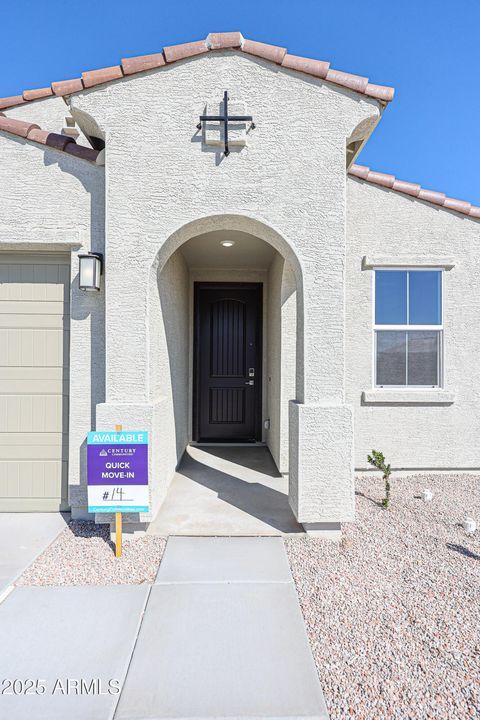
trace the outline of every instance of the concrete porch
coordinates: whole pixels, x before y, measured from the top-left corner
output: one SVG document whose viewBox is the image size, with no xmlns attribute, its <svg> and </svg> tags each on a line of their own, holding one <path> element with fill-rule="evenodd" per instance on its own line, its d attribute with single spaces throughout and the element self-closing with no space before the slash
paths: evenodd
<svg viewBox="0 0 480 720">
<path fill-rule="evenodd" d="M 288 502 L 288 478 L 280 475 L 267 446 L 200 446 L 188 445 L 160 510 L 148 529 L 149 533 L 166 535 L 207 536 L 260 536 L 287 535 L 303 533 L 304 529 L 296 520 Z"/>
</svg>

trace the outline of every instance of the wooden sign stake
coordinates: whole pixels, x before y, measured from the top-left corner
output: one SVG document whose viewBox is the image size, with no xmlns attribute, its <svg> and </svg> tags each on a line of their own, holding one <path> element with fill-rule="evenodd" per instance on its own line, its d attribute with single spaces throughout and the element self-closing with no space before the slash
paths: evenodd
<svg viewBox="0 0 480 720">
<path fill-rule="evenodd" d="M 121 557 L 122 553 L 122 512 L 115 512 L 115 554 L 116 558 Z M 123 427 L 120 423 L 115 426 L 115 432 L 121 432 Z"/>
</svg>

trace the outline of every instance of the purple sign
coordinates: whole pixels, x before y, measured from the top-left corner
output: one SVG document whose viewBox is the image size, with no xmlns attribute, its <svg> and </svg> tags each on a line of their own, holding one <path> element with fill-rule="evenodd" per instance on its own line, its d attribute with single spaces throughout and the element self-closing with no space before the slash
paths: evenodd
<svg viewBox="0 0 480 720">
<path fill-rule="evenodd" d="M 87 445 L 88 479 L 88 485 L 139 485 L 148 483 L 148 444 L 129 444 L 127 445 Z"/>
<path fill-rule="evenodd" d="M 148 433 L 143 431 L 105 432 L 98 431 L 88 433 L 87 448 L 88 478 L 88 508 L 91 513 L 108 512 L 149 512 L 148 461 Z"/>
</svg>

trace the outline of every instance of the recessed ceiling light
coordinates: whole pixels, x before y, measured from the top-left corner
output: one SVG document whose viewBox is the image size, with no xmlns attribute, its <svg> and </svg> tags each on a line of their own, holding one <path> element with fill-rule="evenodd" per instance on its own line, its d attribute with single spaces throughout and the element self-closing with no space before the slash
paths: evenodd
<svg viewBox="0 0 480 720">
<path fill-rule="evenodd" d="M 221 245 L 224 247 L 231 247 L 235 244 L 234 241 L 228 240 L 223 240 L 225 241 L 221 241 Z"/>
</svg>

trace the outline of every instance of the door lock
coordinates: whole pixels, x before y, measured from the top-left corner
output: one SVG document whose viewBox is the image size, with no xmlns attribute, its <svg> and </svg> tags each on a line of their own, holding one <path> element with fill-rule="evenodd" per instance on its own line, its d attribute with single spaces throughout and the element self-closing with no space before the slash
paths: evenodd
<svg viewBox="0 0 480 720">
<path fill-rule="evenodd" d="M 249 368 L 248 375 L 250 377 L 254 377 L 255 375 L 255 368 Z"/>
</svg>

